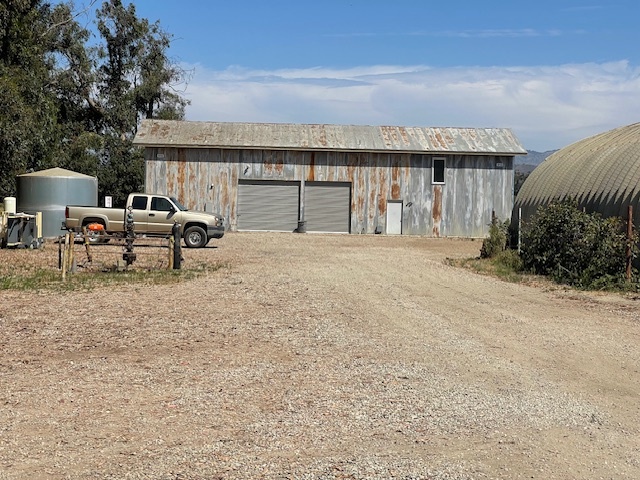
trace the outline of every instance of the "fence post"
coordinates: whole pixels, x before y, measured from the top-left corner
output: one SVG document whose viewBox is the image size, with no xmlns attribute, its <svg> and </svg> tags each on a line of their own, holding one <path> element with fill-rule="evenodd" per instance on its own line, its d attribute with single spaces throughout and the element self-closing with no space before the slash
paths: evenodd
<svg viewBox="0 0 640 480">
<path fill-rule="evenodd" d="M 517 251 L 519 255 L 521 252 L 521 242 L 522 234 L 521 236 L 522 227 L 522 223 L 521 219 L 522 215 L 522 209 L 518 207 L 518 232 L 517 247 Z"/>
<path fill-rule="evenodd" d="M 626 277 L 627 281 L 631 281 L 632 267 L 632 252 L 633 230 L 633 209 L 632 205 L 629 205 L 628 208 L 627 233 L 627 238 L 626 261 Z"/>
<path fill-rule="evenodd" d="M 172 250 L 173 254 L 173 260 L 172 264 L 174 269 L 181 269 L 181 247 L 180 224 L 175 222 L 172 228 L 173 248 Z"/>
<path fill-rule="evenodd" d="M 65 282 L 66 280 L 66 276 L 68 264 L 68 255 L 69 255 L 68 251 L 69 237 L 70 233 L 66 233 L 64 237 L 64 247 L 62 251 L 62 281 Z"/>
<path fill-rule="evenodd" d="M 168 259 L 168 268 L 169 270 L 173 269 L 174 251 L 174 244 L 175 240 L 172 234 L 169 238 Z"/>
<path fill-rule="evenodd" d="M 89 237 L 87 228 L 88 227 L 84 226 L 82 228 L 84 243 L 85 248 L 87 255 L 88 262 L 91 263 L 92 261 L 92 253 L 91 253 Z"/>
<path fill-rule="evenodd" d="M 70 259 L 69 270 L 72 274 L 76 272 L 75 261 L 75 234 L 70 234 L 69 247 L 69 257 Z"/>
</svg>

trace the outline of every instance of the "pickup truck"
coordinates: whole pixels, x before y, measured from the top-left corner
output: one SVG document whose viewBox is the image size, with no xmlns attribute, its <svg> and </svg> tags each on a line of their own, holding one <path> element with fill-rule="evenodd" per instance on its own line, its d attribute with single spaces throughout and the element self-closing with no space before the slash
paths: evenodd
<svg viewBox="0 0 640 480">
<path fill-rule="evenodd" d="M 181 234 L 186 246 L 190 248 L 202 248 L 213 238 L 222 238 L 225 230 L 223 217 L 218 214 L 187 210 L 175 197 L 154 194 L 132 193 L 128 197 L 125 209 L 116 208 L 67 205 L 65 209 L 65 221 L 62 227 L 68 230 L 77 232 L 92 224 L 101 224 L 101 228 L 91 230 L 98 235 L 102 232 L 112 235 L 123 235 L 125 230 L 125 215 L 130 206 L 133 216 L 135 233 L 151 236 L 169 236 L 175 221 L 180 224 Z"/>
</svg>

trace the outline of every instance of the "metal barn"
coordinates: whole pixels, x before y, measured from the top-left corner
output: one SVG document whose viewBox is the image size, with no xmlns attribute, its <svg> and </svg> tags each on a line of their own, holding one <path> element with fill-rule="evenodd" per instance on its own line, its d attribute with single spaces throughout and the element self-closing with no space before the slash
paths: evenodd
<svg viewBox="0 0 640 480">
<path fill-rule="evenodd" d="M 527 153 L 512 131 L 502 128 L 442 128 L 282 124 L 232 123 L 144 120 L 133 142 L 145 148 L 145 187 L 148 192 L 176 195 L 188 208 L 214 210 L 222 214 L 231 230 L 293 231 L 299 228 L 309 232 L 402 234 L 436 236 L 484 237 L 487 233 L 493 211 L 499 219 L 509 219 L 513 204 L 514 156 Z"/>
</svg>

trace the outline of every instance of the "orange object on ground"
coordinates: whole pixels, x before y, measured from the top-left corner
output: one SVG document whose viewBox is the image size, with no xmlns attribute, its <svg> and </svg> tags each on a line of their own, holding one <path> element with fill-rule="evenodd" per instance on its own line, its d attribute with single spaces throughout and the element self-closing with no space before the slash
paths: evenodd
<svg viewBox="0 0 640 480">
<path fill-rule="evenodd" d="M 95 231 L 104 231 L 104 227 L 102 224 L 98 223 L 92 223 L 87 226 L 88 230 Z"/>
</svg>

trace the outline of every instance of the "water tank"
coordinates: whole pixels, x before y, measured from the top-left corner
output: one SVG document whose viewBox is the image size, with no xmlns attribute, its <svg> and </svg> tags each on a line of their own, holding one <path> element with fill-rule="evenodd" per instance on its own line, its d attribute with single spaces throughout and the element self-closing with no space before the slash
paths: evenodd
<svg viewBox="0 0 640 480">
<path fill-rule="evenodd" d="M 55 237 L 62 234 L 61 226 L 65 219 L 65 205 L 77 205 L 98 206 L 98 183 L 97 178 L 60 168 L 53 168 L 46 170 L 25 174 L 17 176 L 17 211 L 32 214 L 42 211 L 42 229 L 41 236 L 46 237 Z"/>
<path fill-rule="evenodd" d="M 4 211 L 10 214 L 15 214 L 16 212 L 16 198 L 14 197 L 5 197 L 3 201 L 4 207 Z"/>
</svg>

